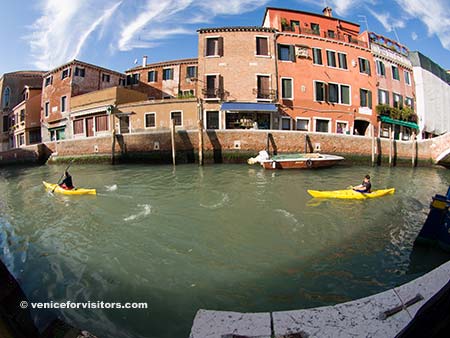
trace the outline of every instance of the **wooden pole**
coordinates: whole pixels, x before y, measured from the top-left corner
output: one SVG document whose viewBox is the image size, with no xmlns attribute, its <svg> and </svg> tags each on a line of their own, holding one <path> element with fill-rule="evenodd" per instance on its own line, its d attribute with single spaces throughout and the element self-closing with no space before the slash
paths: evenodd
<svg viewBox="0 0 450 338">
<path fill-rule="evenodd" d="M 199 157 L 198 162 L 199 160 L 199 165 L 202 166 L 203 164 L 203 123 L 202 119 L 199 119 L 198 122 L 198 131 L 199 147 L 198 151 Z"/>
<path fill-rule="evenodd" d="M 112 133 L 112 142 L 111 159 L 111 164 L 114 165 L 115 163 L 115 149 L 116 137 L 116 133 L 115 128 L 113 128 Z"/>
<path fill-rule="evenodd" d="M 392 125 L 390 125 L 389 128 L 389 167 L 393 166 L 392 165 L 392 159 L 393 143 L 392 138 L 393 140 L 392 133 Z"/>
<path fill-rule="evenodd" d="M 416 148 L 417 146 L 416 135 L 415 131 L 413 131 L 412 136 L 412 167 L 415 167 L 416 163 Z"/>
<path fill-rule="evenodd" d="M 171 136 L 172 154 L 172 160 L 174 167 L 176 164 L 176 156 L 175 139 L 175 123 L 174 119 L 171 119 L 170 126 L 171 132 Z"/>
<path fill-rule="evenodd" d="M 375 164 L 375 128 L 373 124 L 371 129 L 372 135 L 371 152 L 371 161 L 373 167 Z"/>
</svg>

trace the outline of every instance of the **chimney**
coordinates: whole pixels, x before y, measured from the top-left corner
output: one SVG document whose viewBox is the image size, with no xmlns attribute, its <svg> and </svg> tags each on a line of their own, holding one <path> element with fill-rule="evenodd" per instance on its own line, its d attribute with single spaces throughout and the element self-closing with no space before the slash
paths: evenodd
<svg viewBox="0 0 450 338">
<path fill-rule="evenodd" d="M 147 65 L 147 56 L 143 56 L 142 65 L 142 67 L 146 67 Z"/>
<path fill-rule="evenodd" d="M 323 10 L 323 15 L 328 17 L 332 17 L 332 8 L 331 8 L 327 6 L 327 8 L 326 6 Z"/>
</svg>

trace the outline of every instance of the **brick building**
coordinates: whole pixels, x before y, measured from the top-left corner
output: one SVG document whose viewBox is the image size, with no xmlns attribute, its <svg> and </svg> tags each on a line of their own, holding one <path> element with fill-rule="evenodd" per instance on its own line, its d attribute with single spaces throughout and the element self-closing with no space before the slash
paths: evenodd
<svg viewBox="0 0 450 338">
<path fill-rule="evenodd" d="M 41 142 L 41 130 L 40 126 L 41 110 L 41 99 L 42 87 L 35 87 L 25 86 L 23 93 L 23 101 L 21 102 L 13 108 L 10 114 L 10 148 L 16 148 L 27 145 L 36 144 Z"/>
<path fill-rule="evenodd" d="M 237 129 L 242 128 L 279 129 L 278 110 L 274 103 L 277 99 L 277 73 L 275 59 L 276 55 L 274 39 L 275 29 L 260 27 L 225 27 L 223 28 L 207 28 L 198 30 L 199 36 L 198 50 L 199 60 L 198 80 L 199 96 L 203 105 L 203 120 L 207 129 Z"/>
<path fill-rule="evenodd" d="M 48 72 L 43 75 L 42 106 L 42 141 L 45 142 L 53 140 L 58 140 L 72 137 L 72 125 L 69 121 L 71 100 L 75 96 L 107 88 L 118 86 L 125 85 L 125 75 L 114 71 L 77 60 L 73 60 Z"/>
<path fill-rule="evenodd" d="M 10 142 L 9 129 L 11 125 L 9 120 L 12 109 L 24 99 L 23 95 L 24 95 L 23 91 L 25 86 L 36 87 L 40 87 L 42 84 L 42 74 L 45 72 L 39 71 L 16 71 L 18 72 L 5 73 L 0 79 L 0 147 L 0 151 L 4 151 L 10 148 Z"/>
<path fill-rule="evenodd" d="M 135 67 L 126 71 L 127 77 L 126 84 L 128 88 L 140 91 L 146 94 L 149 100 L 154 100 L 178 98 L 192 98 L 196 96 L 196 83 L 191 80 L 197 77 L 197 66 L 198 60 L 195 58 L 161 62 L 151 64 L 147 64 L 147 58 L 145 55 L 141 66 Z"/>
</svg>

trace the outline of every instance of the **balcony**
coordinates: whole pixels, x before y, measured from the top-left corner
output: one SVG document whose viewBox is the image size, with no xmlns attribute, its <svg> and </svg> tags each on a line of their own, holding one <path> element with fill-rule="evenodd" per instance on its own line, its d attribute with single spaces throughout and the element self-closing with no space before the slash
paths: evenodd
<svg viewBox="0 0 450 338">
<path fill-rule="evenodd" d="M 254 88 L 253 90 L 253 94 L 256 95 L 257 100 L 272 101 L 278 100 L 277 99 L 277 91 L 273 89 L 269 90 L 264 90 L 260 88 Z"/>
<path fill-rule="evenodd" d="M 219 88 L 207 88 L 202 90 L 203 95 L 205 99 L 216 100 L 218 100 L 223 99 L 224 93 L 223 89 Z"/>
</svg>

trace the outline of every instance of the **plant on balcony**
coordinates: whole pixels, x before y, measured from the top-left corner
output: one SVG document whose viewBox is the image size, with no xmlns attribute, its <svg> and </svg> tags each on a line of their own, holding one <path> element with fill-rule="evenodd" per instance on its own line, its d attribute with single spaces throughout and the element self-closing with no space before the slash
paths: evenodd
<svg viewBox="0 0 450 338">
<path fill-rule="evenodd" d="M 287 26 L 288 28 L 288 22 L 286 18 L 281 18 L 281 24 L 283 31 Z"/>
<path fill-rule="evenodd" d="M 405 121 L 417 123 L 418 119 L 417 114 L 415 114 L 415 113 L 411 107 L 407 106 L 403 106 L 399 108 L 395 107 L 392 107 L 386 104 L 380 104 L 376 106 L 376 111 L 378 116 L 386 116 L 396 120 L 400 120 Z"/>
</svg>

